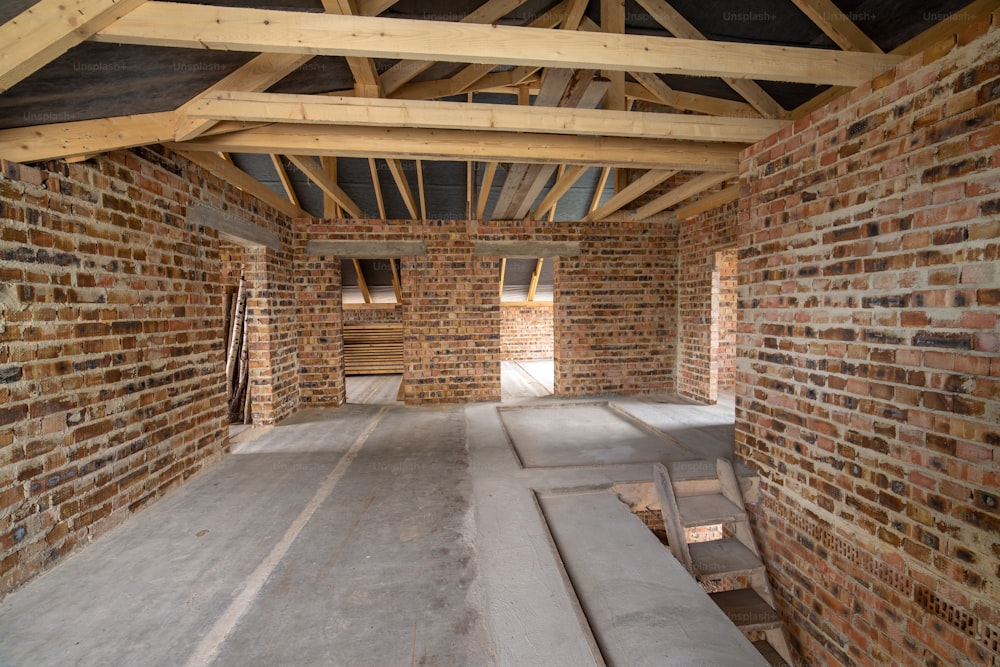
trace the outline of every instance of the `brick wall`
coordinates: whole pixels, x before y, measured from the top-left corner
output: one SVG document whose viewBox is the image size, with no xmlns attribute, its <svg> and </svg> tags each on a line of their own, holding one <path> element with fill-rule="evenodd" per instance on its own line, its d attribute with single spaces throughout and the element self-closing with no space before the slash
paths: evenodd
<svg viewBox="0 0 1000 667">
<path fill-rule="evenodd" d="M 746 151 L 741 164 L 740 357 L 738 361 L 737 454 L 763 475 L 756 527 L 794 643 L 810 665 L 997 664 L 1000 633 L 1000 338 L 997 327 L 1000 309 L 1000 16 L 997 12 L 991 28 L 984 22 L 937 46 Z"/>
<path fill-rule="evenodd" d="M 343 308 L 343 323 L 402 323 L 402 304 L 367 304 L 365 305 L 348 305 Z"/>
<path fill-rule="evenodd" d="M 737 204 L 735 203 L 702 214 L 681 224 L 679 231 L 679 258 L 680 266 L 678 286 L 679 334 L 678 385 L 677 391 L 680 395 L 711 404 L 717 401 L 721 367 L 735 370 L 735 348 L 723 346 L 727 336 L 720 334 L 720 313 L 727 312 L 729 322 L 732 318 L 731 296 L 720 302 L 723 274 L 731 288 L 732 266 L 720 273 L 717 263 L 717 254 L 736 245 L 737 225 Z"/>
<path fill-rule="evenodd" d="M 501 304 L 501 356 L 503 360 L 521 361 L 553 358 L 553 303 L 539 303 L 530 305 L 516 304 Z"/>
<path fill-rule="evenodd" d="M 556 392 L 562 395 L 668 392 L 673 388 L 676 324 L 675 280 L 677 239 L 675 230 L 660 223 L 603 223 L 588 225 L 584 233 L 551 223 L 523 221 L 513 230 L 508 222 L 343 220 L 326 222 L 298 221 L 296 285 L 299 291 L 301 386 L 303 404 L 336 405 L 344 401 L 340 264 L 337 258 L 306 257 L 303 251 L 308 240 L 423 240 L 429 255 L 402 260 L 404 344 L 404 393 L 407 403 L 499 400 L 503 321 L 499 296 L 499 258 L 478 257 L 472 254 L 476 240 L 579 241 L 582 251 L 579 257 L 559 259 L 555 268 L 554 355 L 556 362 Z"/>
<path fill-rule="evenodd" d="M 218 242 L 215 232 L 194 228 L 185 221 L 187 204 L 195 200 L 237 211 L 262 225 L 278 225 L 276 216 L 258 209 L 258 203 L 216 180 L 186 171 L 186 164 L 159 151 L 118 152 L 76 164 L 53 162 L 41 169 L 0 161 L 0 471 L 0 596 L 6 593 L 69 552 L 94 538 L 220 457 L 228 450 L 224 371 L 223 290 Z"/>
</svg>

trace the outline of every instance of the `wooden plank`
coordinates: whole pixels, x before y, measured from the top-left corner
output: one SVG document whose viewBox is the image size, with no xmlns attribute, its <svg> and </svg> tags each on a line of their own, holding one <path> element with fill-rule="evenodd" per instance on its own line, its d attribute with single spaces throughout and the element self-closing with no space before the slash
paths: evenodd
<svg viewBox="0 0 1000 667">
<path fill-rule="evenodd" d="M 417 62 L 404 60 L 395 65 L 383 74 L 381 78 L 382 86 L 386 93 L 391 93 L 435 64 L 433 60 Z M 491 24 L 499 20 L 525 2 L 525 0 L 489 0 L 461 19 L 458 23 L 479 24 Z"/>
<path fill-rule="evenodd" d="M 531 217 L 536 219 L 544 215 L 551 210 L 554 211 L 560 198 L 566 194 L 569 190 L 583 175 L 590 168 L 585 166 L 571 166 L 554 184 L 545 197 L 531 214 Z"/>
<path fill-rule="evenodd" d="M 373 185 L 374 192 L 376 197 L 379 214 L 380 219 L 384 220 L 387 218 L 382 189 L 378 175 L 377 166 L 375 158 L 368 157 L 368 162 Z"/>
<path fill-rule="evenodd" d="M 849 51 L 858 51 L 879 54 L 883 53 L 882 49 L 870 38 L 830 0 L 792 0 L 796 6 L 842 49 Z"/>
<path fill-rule="evenodd" d="M 339 257 L 344 258 L 370 258 L 383 259 L 413 256 L 423 256 L 427 254 L 426 247 L 423 242 L 413 241 L 308 241 L 304 254 L 311 256 Z"/>
<path fill-rule="evenodd" d="M 365 215 L 361 210 L 341 188 L 329 177 L 313 157 L 287 153 L 286 158 L 297 167 L 311 180 L 334 199 L 347 213 L 356 218 L 361 218 Z"/>
<path fill-rule="evenodd" d="M 180 148 L 176 153 L 238 188 L 249 193 L 278 210 L 292 218 L 312 218 L 310 214 L 290 202 L 285 198 L 256 179 L 231 163 L 224 160 L 211 152 L 187 151 Z"/>
<path fill-rule="evenodd" d="M 498 165 L 496 162 L 489 162 L 486 167 L 477 198 L 476 217 L 477 220 L 482 220 L 488 200 L 492 184 Z"/>
<path fill-rule="evenodd" d="M 190 224 L 202 226 L 216 230 L 223 236 L 241 245 L 267 247 L 277 251 L 281 249 L 280 236 L 277 232 L 267 229 L 229 211 L 224 211 L 199 204 L 194 204 L 188 209 L 187 220 Z"/>
<path fill-rule="evenodd" d="M 386 159 L 387 165 L 400 193 L 402 199 L 410 215 L 411 219 L 415 219 L 419 218 L 419 214 L 418 207 L 400 160 L 396 159 Z"/>
<path fill-rule="evenodd" d="M 706 173 L 694 178 L 637 209 L 636 214 L 636 220 L 643 220 L 652 215 L 688 199 L 735 176 L 735 173 L 726 174 L 712 173 Z"/>
<path fill-rule="evenodd" d="M 715 209 L 738 199 L 740 189 L 738 183 L 695 201 L 674 211 L 671 218 L 675 220 L 686 220 L 694 217 L 704 212 Z"/>
<path fill-rule="evenodd" d="M 674 556 L 689 573 L 694 573 L 689 547 L 683 528 L 680 522 L 680 513 L 667 468 L 660 463 L 654 463 L 653 468 L 653 479 L 656 491 L 661 507 L 661 512 L 670 549 Z"/>
<path fill-rule="evenodd" d="M 506 269 L 507 261 L 507 257 L 502 257 L 501 260 L 500 270 L 499 289 L 502 298 L 502 296 L 504 285 Z"/>
<path fill-rule="evenodd" d="M 270 157 L 278 177 L 285 191 L 287 197 L 292 204 L 301 207 L 300 203 L 291 182 L 280 156 L 271 153 Z"/>
<path fill-rule="evenodd" d="M 606 166 L 602 168 L 588 211 L 589 214 L 593 214 L 599 205 L 601 197 L 606 185 L 611 172 L 611 167 Z"/>
<path fill-rule="evenodd" d="M 903 60 L 898 56 L 832 51 L 823 49 L 681 39 L 639 35 L 546 30 L 508 26 L 350 16 L 261 9 L 191 5 L 150 0 L 90 38 L 98 41 L 172 47 L 407 59 L 667 73 L 695 76 L 715 76 L 836 85 L 859 85 Z M 390 91 L 383 75 L 383 86 Z"/>
<path fill-rule="evenodd" d="M 342 218 L 342 211 L 339 205 L 329 194 L 323 191 L 324 209 L 324 218 L 331 219 Z M 334 182 L 337 182 L 337 160 L 335 156 L 322 156 L 320 160 L 322 168 L 327 177 Z"/>
<path fill-rule="evenodd" d="M 402 291 L 401 286 L 400 271 L 397 265 L 397 258 L 389 258 L 392 275 L 392 280 L 395 297 L 397 303 L 402 303 Z"/>
<path fill-rule="evenodd" d="M 360 260 L 356 258 L 352 258 L 353 265 L 357 276 L 358 285 L 365 303 L 368 304 L 372 303 L 372 297 L 367 285 L 367 281 L 365 280 Z"/>
<path fill-rule="evenodd" d="M 191 141 L 167 146 L 188 150 L 264 153 L 331 155 L 346 157 L 378 157 L 435 160 L 473 160 L 521 163 L 556 164 L 565 163 L 596 166 L 621 166 L 633 168 L 734 172 L 739 168 L 739 145 L 594 136 L 546 135 L 523 133 L 402 128 L 378 128 L 283 124 L 256 128 L 214 136 L 203 136 Z"/>
<path fill-rule="evenodd" d="M 735 590 L 709 594 L 713 600 L 739 629 L 745 632 L 763 631 L 781 626 L 781 621 L 776 611 L 769 606 L 757 593 L 750 589 L 740 589 Z"/>
<path fill-rule="evenodd" d="M 533 271 L 530 281 L 527 298 L 527 302 L 533 302 L 544 262 L 544 258 L 539 258 L 536 263 L 535 269 Z"/>
<path fill-rule="evenodd" d="M 578 257 L 581 251 L 579 242 L 545 241 L 476 241 L 474 250 L 474 254 L 478 256 L 495 256 L 509 258 L 532 259 L 558 257 Z"/>
<path fill-rule="evenodd" d="M 76 155 L 92 155 L 119 149 L 173 140 L 173 112 L 156 113 L 82 121 L 78 121 L 0 130 L 0 154 L 6 159 L 23 163 L 40 161 Z"/>
<path fill-rule="evenodd" d="M 625 34 L 625 0 L 600 0 L 601 31 L 613 34 Z M 603 75 L 610 80 L 610 85 L 604 97 L 603 108 L 608 110 L 625 111 L 625 72 L 620 70 L 604 70 Z"/>
<path fill-rule="evenodd" d="M 645 87 L 659 103 L 678 109 L 692 111 L 703 114 L 718 116 L 744 118 L 751 118 L 760 117 L 760 113 L 749 104 L 741 102 L 673 90 L 661 79 L 654 73 L 633 71 L 629 74 Z"/>
<path fill-rule="evenodd" d="M 420 217 L 421 221 L 426 221 L 427 217 L 426 199 L 425 192 L 424 177 L 421 160 L 416 160 L 416 168 L 418 184 L 418 193 Z"/>
<path fill-rule="evenodd" d="M 146 0 L 41 0 L 0 26 L 0 87 L 1 94 L 102 29 L 107 27 L 142 4 Z"/>
<path fill-rule="evenodd" d="M 649 171 L 638 179 L 616 194 L 604 204 L 587 215 L 583 220 L 588 222 L 603 220 L 624 206 L 676 174 L 676 170 L 653 169 Z"/>
<path fill-rule="evenodd" d="M 745 519 L 745 511 L 728 500 L 721 493 L 680 497 L 676 499 L 680 514 L 680 522 L 683 527 L 688 528 L 716 525 L 723 523 L 731 523 L 741 519 Z"/>
<path fill-rule="evenodd" d="M 676 37 L 697 40 L 706 40 L 706 36 L 695 28 L 688 20 L 664 0 L 638 0 L 639 4 L 659 23 Z M 724 81 L 767 118 L 783 118 L 787 113 L 774 99 L 752 80 L 728 77 L 723 77 Z"/>
<path fill-rule="evenodd" d="M 779 120 L 633 111 L 615 111 L 567 106 L 525 106 L 471 102 L 446 102 L 419 100 L 381 99 L 319 95 L 297 95 L 281 93 L 251 93 L 239 91 L 216 91 L 201 98 L 187 110 L 192 118 L 270 123 L 306 123 L 320 125 L 355 125 L 367 127 L 399 127 L 506 132 L 536 132 L 556 134 L 599 134 L 608 136 L 696 141 L 720 141 L 744 144 L 755 143 L 785 128 L 790 122 Z M 589 105 L 592 99 L 581 99 L 581 107 Z M 598 92 L 607 82 L 597 82 Z"/>
</svg>

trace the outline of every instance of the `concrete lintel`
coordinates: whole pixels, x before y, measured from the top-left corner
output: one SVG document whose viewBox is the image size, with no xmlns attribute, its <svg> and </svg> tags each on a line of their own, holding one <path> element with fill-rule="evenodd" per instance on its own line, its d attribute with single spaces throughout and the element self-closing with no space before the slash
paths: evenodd
<svg viewBox="0 0 1000 667">
<path fill-rule="evenodd" d="M 534 259 L 550 257 L 574 257 L 580 255 L 580 244 L 576 242 L 532 241 L 480 241 L 475 244 L 475 254 L 483 256 L 497 256 L 509 258 L 517 258 Z"/>
<path fill-rule="evenodd" d="M 305 252 L 307 255 L 320 256 L 327 256 L 358 259 L 385 259 L 409 256 L 423 256 L 427 254 L 426 246 L 423 242 L 415 241 L 308 241 Z"/>
<path fill-rule="evenodd" d="M 276 251 L 280 250 L 280 237 L 278 233 L 267 229 L 248 221 L 234 213 L 213 208 L 199 204 L 195 205 L 189 208 L 187 219 L 189 223 L 210 228 L 219 232 L 220 236 L 228 240 L 241 245 L 257 247 L 265 246 Z"/>
</svg>

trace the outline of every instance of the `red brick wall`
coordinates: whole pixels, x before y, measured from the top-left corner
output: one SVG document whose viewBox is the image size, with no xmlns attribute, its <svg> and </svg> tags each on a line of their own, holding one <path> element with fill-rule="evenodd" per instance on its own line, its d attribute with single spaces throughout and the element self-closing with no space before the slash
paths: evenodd
<svg viewBox="0 0 1000 667">
<path fill-rule="evenodd" d="M 679 351 L 678 394 L 708 403 L 716 403 L 720 374 L 720 341 L 718 316 L 720 312 L 719 291 L 721 285 L 715 277 L 717 253 L 736 244 L 737 224 L 737 205 L 734 203 L 698 216 L 681 224 L 679 232 L 679 247 L 680 277 L 678 283 Z M 729 362 L 722 360 L 722 364 L 734 369 L 734 353 L 726 351 Z"/>
<path fill-rule="evenodd" d="M 551 302 L 531 305 L 515 304 L 501 304 L 501 355 L 503 360 L 521 361 L 553 358 L 553 307 Z"/>
<path fill-rule="evenodd" d="M 1000 338 L 997 327 L 1000 312 L 1000 35 L 1000 11 L 989 33 L 983 23 L 958 36 L 961 46 L 946 43 L 884 75 L 745 152 L 741 166 L 740 357 L 738 361 L 737 454 L 762 474 L 757 530 L 794 642 L 810 665 L 997 664 L 1000 633 Z"/>
<path fill-rule="evenodd" d="M 323 223 L 299 220 L 297 250 L 301 254 L 296 277 L 300 308 L 300 384 L 303 402 L 317 406 L 344 402 L 340 268 L 338 259 L 304 256 L 308 240 L 422 240 L 428 247 L 428 256 L 403 260 L 404 384 L 407 403 L 499 400 L 503 321 L 499 296 L 499 258 L 476 257 L 473 253 L 475 240 L 573 241 L 581 243 L 581 256 L 561 259 L 556 263 L 553 331 L 557 394 L 590 395 L 616 392 L 632 394 L 665 392 L 673 390 L 676 324 L 676 231 L 660 223 L 603 223 L 588 225 L 584 232 L 545 222 L 523 222 L 513 231 L 507 222 L 343 220 Z"/>
<path fill-rule="evenodd" d="M 275 226 L 278 220 L 241 192 L 194 172 L 189 180 L 185 164 L 154 150 L 114 153 L 78 164 L 48 163 L 44 170 L 0 161 L 0 489 L 0 595 L 6 593 L 70 551 L 113 526 L 220 457 L 228 450 L 224 371 L 221 265 L 215 232 L 193 228 L 185 220 L 187 204 L 199 200 L 218 207 L 224 205 L 261 225 Z"/>
<path fill-rule="evenodd" d="M 344 323 L 402 323 L 402 304 L 369 304 L 367 305 L 351 305 L 343 307 L 343 317 Z"/>
</svg>

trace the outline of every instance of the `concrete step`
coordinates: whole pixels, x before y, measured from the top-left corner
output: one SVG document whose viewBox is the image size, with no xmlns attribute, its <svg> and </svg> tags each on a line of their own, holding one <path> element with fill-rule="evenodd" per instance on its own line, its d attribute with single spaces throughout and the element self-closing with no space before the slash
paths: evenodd
<svg viewBox="0 0 1000 667">
<path fill-rule="evenodd" d="M 726 538 L 719 540 L 689 543 L 689 549 L 697 578 L 702 581 L 717 581 L 728 577 L 747 576 L 755 572 L 762 571 L 764 566 L 758 557 L 749 549 L 734 538 Z"/>
<path fill-rule="evenodd" d="M 753 589 L 741 589 L 739 590 L 711 593 L 709 596 L 741 631 L 746 632 L 760 631 L 780 628 L 782 624 L 777 612 L 762 598 Z"/>
</svg>

